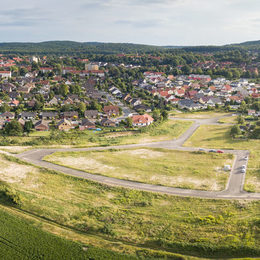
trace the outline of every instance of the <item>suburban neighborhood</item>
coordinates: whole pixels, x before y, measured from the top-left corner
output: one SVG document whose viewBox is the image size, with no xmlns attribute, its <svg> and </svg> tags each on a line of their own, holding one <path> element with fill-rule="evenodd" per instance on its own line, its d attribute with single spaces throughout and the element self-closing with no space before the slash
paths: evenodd
<svg viewBox="0 0 260 260">
<path fill-rule="evenodd" d="M 1 54 L 0 64 L 1 68 L 0 75 L 1 79 L 0 88 L 1 93 L 0 106 L 1 110 L 0 119 L 0 129 L 4 129 L 9 122 L 15 119 L 24 128 L 26 122 L 31 121 L 30 130 L 47 131 L 54 129 L 65 131 L 76 129 L 82 130 L 123 125 L 137 127 L 148 126 L 154 122 L 153 111 L 157 109 L 171 110 L 178 109 L 185 111 L 196 111 L 218 109 L 222 108 L 228 111 L 240 111 L 241 106 L 249 116 L 259 117 L 260 109 L 258 101 L 260 97 L 260 85 L 244 78 L 233 80 L 222 77 L 212 77 L 208 75 L 200 74 L 176 75 L 155 71 L 145 71 L 141 73 L 142 69 L 141 65 L 120 64 L 97 61 L 92 62 L 87 59 L 77 59 L 77 66 L 63 67 L 59 64 L 50 67 L 47 56 L 39 57 L 34 56 L 28 57 L 9 57 Z M 120 81 L 116 83 L 117 76 L 112 76 L 122 68 L 131 74 L 134 69 L 139 71 L 137 78 L 129 77 L 126 83 Z M 232 63 L 218 63 L 212 62 L 194 63 L 194 70 L 204 68 L 213 70 L 218 66 L 230 66 Z M 257 63 L 253 72 L 258 74 Z M 125 119 L 131 118 L 131 126 Z M 251 107 L 246 106 L 251 101 Z M 66 59 L 61 56 L 60 60 Z M 79 67 L 84 68 L 79 71 Z M 128 84 L 127 89 L 124 84 Z"/>
</svg>

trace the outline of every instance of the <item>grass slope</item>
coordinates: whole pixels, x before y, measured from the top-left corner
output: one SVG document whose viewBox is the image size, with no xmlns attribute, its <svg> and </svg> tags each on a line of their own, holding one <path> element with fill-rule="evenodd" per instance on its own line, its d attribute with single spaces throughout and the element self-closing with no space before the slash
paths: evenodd
<svg viewBox="0 0 260 260">
<path fill-rule="evenodd" d="M 259 221 L 259 201 L 240 201 L 212 200 L 192 198 L 183 198 L 112 187 L 106 186 L 48 171 L 20 163 L 16 160 L 9 161 L 7 157 L 1 157 L 1 163 L 16 165 L 16 169 L 23 169 L 25 175 L 11 178 L 9 184 L 21 198 L 21 209 L 58 224 L 77 230 L 87 236 L 98 236 L 104 239 L 110 240 L 111 249 L 119 251 L 125 250 L 125 245 L 132 245 L 133 249 L 128 249 L 129 253 L 138 255 L 139 251 L 135 247 L 140 247 L 147 250 L 160 250 L 162 258 L 171 252 L 187 255 L 205 257 L 243 257 L 260 256 Z M 99 240 L 91 240 L 93 246 L 102 246 Z M 151 251 L 146 252 L 148 259 Z M 18 173 L 10 172 L 10 175 Z"/>
</svg>

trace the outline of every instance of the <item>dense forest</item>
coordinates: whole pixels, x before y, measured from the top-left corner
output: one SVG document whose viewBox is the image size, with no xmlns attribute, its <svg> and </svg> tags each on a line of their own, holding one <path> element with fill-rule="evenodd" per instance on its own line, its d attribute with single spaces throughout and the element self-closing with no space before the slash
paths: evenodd
<svg viewBox="0 0 260 260">
<path fill-rule="evenodd" d="M 5 43 L 0 43 L 0 53 L 38 54 L 75 54 L 82 53 L 89 54 L 87 53 L 102 54 L 111 54 L 126 53 L 130 54 L 137 53 L 142 54 L 146 53 L 161 52 L 169 52 L 179 50 L 185 51 L 200 52 L 215 52 L 233 50 L 247 50 L 260 51 L 260 41 L 255 41 L 238 44 L 233 44 L 221 46 L 159 46 L 138 44 L 126 43 L 112 43 L 90 42 L 59 41 L 45 41 L 47 42 L 33 43 L 21 43 L 17 42 Z"/>
<path fill-rule="evenodd" d="M 155 51 L 163 50 L 163 47 L 147 45 L 136 44 L 124 43 L 107 43 L 89 42 L 83 43 L 71 41 L 47 41 L 49 42 L 33 43 L 0 43 L 0 52 L 5 53 L 33 54 L 77 54 L 81 53 L 85 54 L 90 53 L 109 54 L 126 53 L 137 53 L 135 52 L 145 53 Z"/>
</svg>

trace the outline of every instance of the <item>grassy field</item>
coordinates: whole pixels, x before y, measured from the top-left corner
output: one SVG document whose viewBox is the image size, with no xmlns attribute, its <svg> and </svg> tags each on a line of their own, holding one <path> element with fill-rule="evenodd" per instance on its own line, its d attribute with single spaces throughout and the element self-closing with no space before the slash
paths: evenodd
<svg viewBox="0 0 260 260">
<path fill-rule="evenodd" d="M 31 137 L 48 137 L 50 135 L 50 131 L 33 131 L 28 135 Z"/>
<path fill-rule="evenodd" d="M 231 126 L 202 125 L 185 144 L 185 146 L 205 147 L 209 148 L 228 149 L 233 149 L 250 150 L 250 154 L 246 176 L 245 186 L 245 190 L 255 192 L 260 192 L 260 140 L 233 140 L 230 136 L 230 132 Z"/>
<path fill-rule="evenodd" d="M 67 176 L 28 165 L 21 164 L 17 159 L 12 159 L 2 155 L 0 162 L 6 166 L 2 168 L 0 175 L 20 197 L 20 208 L 26 212 L 31 213 L 35 216 L 70 229 L 78 231 L 80 235 L 74 235 L 74 240 L 81 240 L 82 236 L 87 237 L 90 245 L 99 247 L 106 246 L 112 250 L 140 256 L 143 252 L 150 260 L 155 254 L 172 259 L 168 254 L 173 253 L 210 258 L 243 257 L 260 256 L 259 221 L 258 217 L 260 201 L 242 201 L 214 200 L 191 198 L 183 198 L 112 187 L 107 186 Z M 19 172 L 9 171 L 8 177 L 2 170 L 7 167 L 19 169 Z M 56 230 L 57 234 L 64 235 L 62 231 Z"/>
<path fill-rule="evenodd" d="M 104 128 L 103 131 L 94 131 L 90 130 L 82 131 L 74 130 L 67 132 L 58 131 L 50 132 L 32 132 L 29 136 L 17 137 L 0 137 L 0 144 L 3 146 L 37 146 L 41 147 L 52 146 L 58 146 L 65 145 L 81 147 L 117 145 L 123 144 L 151 142 L 175 139 L 184 132 L 191 126 L 192 122 L 176 120 L 168 120 L 155 127 L 151 127 L 145 131 L 140 130 L 130 131 L 123 129 Z"/>
<path fill-rule="evenodd" d="M 77 243 L 72 241 L 66 240 L 62 238 L 43 231 L 40 229 L 33 226 L 31 222 L 22 218 L 12 215 L 1 208 L 0 211 L 0 228 L 1 232 L 0 241 L 0 258 L 5 260 L 36 259 L 70 260 L 77 259 L 101 259 L 99 260 L 108 259 L 130 259 L 138 259 L 136 258 L 120 254 L 107 250 L 95 248 L 89 245 Z"/>
<path fill-rule="evenodd" d="M 116 178 L 161 185 L 184 188 L 208 190 L 224 190 L 229 175 L 222 170 L 225 164 L 233 165 L 233 155 L 229 154 L 203 153 L 183 151 L 175 151 L 163 149 L 139 148 L 138 149 L 116 150 L 109 150 L 85 152 L 59 152 L 46 156 L 44 160 L 58 164 L 92 173 L 99 174 Z"/>
<path fill-rule="evenodd" d="M 224 112 L 208 111 L 201 111 L 197 112 L 191 112 L 175 113 L 177 112 L 171 114 L 178 118 L 182 118 L 199 119 L 205 119 L 209 118 L 222 116 L 230 114 L 230 115 L 232 114 Z"/>
<path fill-rule="evenodd" d="M 226 117 L 219 120 L 218 122 L 221 123 L 232 124 L 236 124 L 237 122 L 237 116 L 229 116 L 231 117 Z"/>
</svg>

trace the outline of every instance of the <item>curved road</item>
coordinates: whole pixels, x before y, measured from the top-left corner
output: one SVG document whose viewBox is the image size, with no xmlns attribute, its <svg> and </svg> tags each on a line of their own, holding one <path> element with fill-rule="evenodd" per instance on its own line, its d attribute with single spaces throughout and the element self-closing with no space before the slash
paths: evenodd
<svg viewBox="0 0 260 260">
<path fill-rule="evenodd" d="M 140 144 L 135 144 L 115 146 L 103 147 L 79 148 L 51 149 L 35 149 L 16 155 L 16 157 L 42 167 L 61 172 L 65 174 L 90 180 L 109 185 L 118 186 L 134 189 L 160 193 L 181 196 L 186 196 L 206 198 L 217 199 L 260 199 L 260 193 L 248 193 L 243 190 L 245 175 L 241 170 L 242 165 L 248 164 L 244 157 L 249 156 L 249 151 L 245 150 L 224 150 L 225 153 L 231 153 L 235 155 L 235 159 L 226 188 L 225 190 L 219 192 L 184 189 L 170 187 L 143 183 L 132 181 L 124 180 L 98 175 L 92 174 L 47 162 L 42 160 L 45 156 L 58 151 L 80 151 L 103 150 L 114 148 L 117 149 L 122 149 L 138 147 L 150 147 L 189 151 L 198 151 L 199 148 L 183 147 L 183 145 L 188 138 L 196 131 L 199 126 L 205 124 L 209 125 L 214 124 L 218 124 L 218 120 L 223 117 L 215 117 L 217 118 L 203 119 L 194 119 L 172 118 L 173 119 L 193 121 L 193 123 L 190 128 L 177 139 L 169 141 L 165 141 Z M 211 149 L 205 149 L 205 151 L 209 151 Z"/>
</svg>

